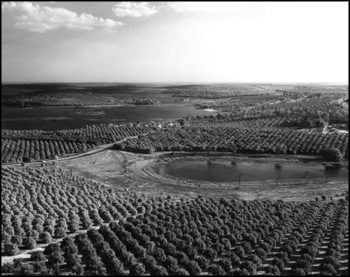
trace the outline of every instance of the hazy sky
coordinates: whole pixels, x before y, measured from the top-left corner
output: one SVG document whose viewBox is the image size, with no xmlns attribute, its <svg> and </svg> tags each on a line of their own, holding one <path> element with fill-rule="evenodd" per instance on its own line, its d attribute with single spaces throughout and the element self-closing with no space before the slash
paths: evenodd
<svg viewBox="0 0 350 277">
<path fill-rule="evenodd" d="M 243 2 L 69 2 L 2 2 L 2 82 L 343 82 L 348 83 L 348 54 L 349 50 L 348 23 L 348 2 L 342 2 L 277 2 L 249 3 Z"/>
</svg>

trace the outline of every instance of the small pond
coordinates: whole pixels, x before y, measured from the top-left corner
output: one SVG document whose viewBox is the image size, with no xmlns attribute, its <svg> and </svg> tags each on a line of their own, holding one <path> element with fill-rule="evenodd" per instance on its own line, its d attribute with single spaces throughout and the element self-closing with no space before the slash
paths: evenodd
<svg viewBox="0 0 350 277">
<path fill-rule="evenodd" d="M 239 174 L 241 174 L 241 181 L 272 180 L 277 180 L 303 178 L 306 171 L 308 172 L 310 178 L 348 178 L 348 168 L 326 168 L 320 165 L 290 164 L 283 164 L 281 168 L 275 168 L 274 164 L 253 163 L 245 162 L 241 162 L 233 165 L 229 162 L 222 162 L 214 161 L 209 164 L 205 161 L 181 161 L 179 160 L 170 162 L 161 166 L 158 171 L 159 174 L 168 177 L 174 177 L 184 179 L 190 179 L 199 181 L 218 182 L 238 182 Z"/>
</svg>

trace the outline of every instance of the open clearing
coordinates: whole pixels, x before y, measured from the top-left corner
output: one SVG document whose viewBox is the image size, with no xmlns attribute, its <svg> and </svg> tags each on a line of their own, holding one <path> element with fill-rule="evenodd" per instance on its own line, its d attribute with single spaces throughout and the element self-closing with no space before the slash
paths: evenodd
<svg viewBox="0 0 350 277">
<path fill-rule="evenodd" d="M 153 168 L 160 164 L 169 161 L 169 158 L 164 158 L 163 154 L 157 153 L 149 155 L 139 154 L 113 150 L 107 150 L 88 156 L 57 163 L 58 165 L 84 176 L 112 186 L 116 186 L 130 189 L 147 194 L 157 195 L 162 194 L 183 195 L 187 196 L 201 194 L 209 197 L 240 198 L 245 200 L 262 199 L 298 201 L 303 201 L 314 200 L 317 196 L 319 200 L 322 195 L 336 199 L 348 190 L 348 180 L 330 180 L 312 179 L 306 185 L 304 179 L 300 179 L 286 180 L 282 182 L 277 182 L 274 180 L 242 182 L 240 188 L 238 182 L 228 183 L 213 183 L 188 180 L 177 180 L 158 175 Z M 301 159 L 293 157 L 293 159 L 287 159 L 279 158 L 278 161 L 291 162 L 301 162 Z M 277 158 L 264 157 L 263 162 L 268 162 L 275 163 Z M 126 164 L 127 171 L 125 174 L 123 164 Z"/>
</svg>

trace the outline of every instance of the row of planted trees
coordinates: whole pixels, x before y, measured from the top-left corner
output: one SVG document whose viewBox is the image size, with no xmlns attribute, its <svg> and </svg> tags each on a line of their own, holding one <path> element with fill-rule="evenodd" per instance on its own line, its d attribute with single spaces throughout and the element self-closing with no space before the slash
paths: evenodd
<svg viewBox="0 0 350 277">
<path fill-rule="evenodd" d="M 51 159 L 55 159 L 56 156 L 63 156 L 67 154 L 71 154 L 76 153 L 85 152 L 96 147 L 94 143 L 79 142 L 75 141 L 53 140 L 32 140 L 30 139 L 26 140 L 2 139 L 2 163 L 15 163 L 30 162 L 46 160 Z"/>
<path fill-rule="evenodd" d="M 300 276 L 304 275 L 308 275 L 314 272 L 319 272 L 324 273 L 324 261 L 320 262 L 314 258 L 322 251 L 321 246 L 326 240 L 326 235 L 335 235 L 334 230 L 332 227 L 332 222 L 344 211 L 344 207 L 349 204 L 345 201 L 338 202 L 330 202 L 326 204 L 317 205 L 307 214 L 302 217 L 302 224 L 288 234 L 286 240 L 275 249 L 276 253 L 270 263 L 264 267 L 265 273 L 277 275 L 284 274 L 291 274 Z M 338 266 L 337 269 L 327 273 L 340 274 Z M 342 214 L 347 218 L 347 213 Z M 340 260 L 340 256 L 338 256 L 338 261 Z M 342 247 L 340 243 L 338 247 Z"/>
<path fill-rule="evenodd" d="M 239 117 L 240 118 L 236 118 L 224 119 L 220 118 L 218 119 L 216 118 L 206 121 L 191 122 L 190 125 L 193 127 L 219 127 L 217 126 L 224 127 L 234 127 L 239 128 L 241 127 L 250 128 L 254 127 L 259 128 L 270 128 L 280 126 L 285 122 L 286 118 L 282 117 L 265 118 L 257 117 L 247 118 L 243 118 L 243 119 Z"/>
<path fill-rule="evenodd" d="M 125 191 L 118 191 L 107 189 L 100 183 L 76 176 L 67 171 L 59 169 L 50 169 L 42 168 L 38 169 L 28 168 L 20 170 L 9 167 L 2 167 L 1 174 L 2 191 L 1 195 L 2 223 L 2 244 L 5 255 L 17 255 L 20 249 L 34 249 L 37 243 L 49 243 L 52 239 L 62 238 L 69 234 L 98 225 L 129 216 L 133 216 L 147 209 L 152 209 L 152 200 L 142 202 L 143 196 Z"/>
<path fill-rule="evenodd" d="M 2 130 L 2 138 L 7 139 L 40 139 L 47 140 L 90 141 L 111 141 L 119 140 L 124 137 L 135 136 L 154 130 L 153 124 L 142 123 L 136 124 L 129 123 L 131 124 L 116 125 L 112 124 L 88 125 L 83 128 L 73 129 L 69 129 L 53 131 L 31 130 Z"/>
<path fill-rule="evenodd" d="M 32 131 L 22 131 L 2 130 L 1 156 L 3 163 L 17 163 L 39 161 L 50 159 L 55 159 L 56 156 L 62 156 L 75 153 L 82 153 L 90 150 L 99 145 L 116 142 L 128 137 L 136 136 L 147 133 L 155 129 L 142 123 L 137 126 L 125 125 L 118 126 L 112 125 L 86 126 L 86 128 L 55 131 L 48 131 L 48 132 L 36 130 Z"/>
<path fill-rule="evenodd" d="M 129 139 L 119 145 L 119 149 L 128 151 L 141 152 L 145 152 L 149 149 L 155 149 L 152 151 L 208 151 L 210 147 L 214 151 L 231 152 L 231 146 L 234 144 L 237 148 L 238 152 L 296 154 L 315 154 L 319 155 L 323 154 L 327 151 L 337 149 L 343 157 L 348 150 L 348 134 L 303 133 L 296 131 L 276 129 L 239 128 L 216 126 L 209 127 L 188 127 L 157 132 L 142 136 L 137 139 Z"/>
<path fill-rule="evenodd" d="M 70 237 L 64 238 L 60 245 L 55 243 L 48 246 L 42 254 L 33 254 L 32 270 L 38 267 L 37 263 L 45 261 L 46 270 L 52 270 L 56 273 L 93 274 L 103 275 L 108 274 L 126 274 L 137 275 L 147 273 L 154 275 L 197 275 L 207 272 L 211 275 L 248 275 L 255 274 L 271 253 L 275 256 L 273 262 L 268 267 L 266 273 L 279 275 L 284 269 L 284 264 L 288 263 L 289 256 L 296 251 L 301 241 L 310 230 L 315 230 L 314 219 L 326 217 L 321 223 L 321 231 L 328 223 L 328 219 L 334 215 L 334 210 L 346 212 L 343 208 L 346 202 L 336 202 L 329 204 L 321 202 L 296 203 L 292 202 L 288 203 L 280 201 L 250 201 L 205 199 L 200 197 L 194 200 L 176 202 L 159 199 L 153 203 L 153 208 L 145 211 L 137 216 L 110 222 L 109 226 L 103 224 L 97 231 L 94 227 L 85 234 L 78 234 L 74 239 Z M 274 248 L 283 243 L 280 253 L 274 254 Z M 312 248 L 307 244 L 307 251 Z"/>
<path fill-rule="evenodd" d="M 265 269 L 266 273 L 277 274 L 285 270 L 291 256 L 301 249 L 303 255 L 293 268 L 293 273 L 308 272 L 304 260 L 308 259 L 309 265 L 313 262 L 312 257 L 319 252 L 319 246 L 326 234 L 332 236 L 331 249 L 339 253 L 347 230 L 348 203 L 345 199 L 335 202 L 316 201 L 312 202 L 291 202 L 260 200 L 250 201 L 197 198 L 193 200 L 174 201 L 171 197 L 163 198 L 152 198 L 132 192 L 115 190 L 93 181 L 76 176 L 68 172 L 52 168 L 26 169 L 2 168 L 2 247 L 6 255 L 17 255 L 16 250 L 33 249 L 36 243 L 50 243 L 54 239 L 63 238 L 62 242 L 48 244 L 43 253 L 34 253 L 30 263 L 22 263 L 16 262 L 13 266 L 7 265 L 3 267 L 3 272 L 26 274 L 36 272 L 42 274 L 104 274 L 139 274 L 148 273 L 152 275 L 196 275 L 207 272 L 212 275 L 239 274 L 249 275 L 257 273 L 266 261 L 268 256 L 273 254 L 273 262 Z M 338 271 L 337 265 L 327 258 L 323 264 L 322 272 L 332 265 Z M 280 245 L 281 253 L 276 254 L 274 248 Z M 300 244 L 307 237 L 308 243 L 305 247 Z M 87 234 L 81 233 L 88 228 Z"/>
</svg>

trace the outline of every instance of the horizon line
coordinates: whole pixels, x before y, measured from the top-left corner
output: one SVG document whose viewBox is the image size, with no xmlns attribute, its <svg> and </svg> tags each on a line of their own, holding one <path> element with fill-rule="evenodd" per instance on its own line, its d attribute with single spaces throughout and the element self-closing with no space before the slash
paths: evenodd
<svg viewBox="0 0 350 277">
<path fill-rule="evenodd" d="M 120 84 L 323 84 L 344 85 L 348 85 L 348 82 L 298 82 L 300 81 L 292 82 L 266 82 L 268 81 L 260 82 L 253 81 L 249 82 L 247 81 L 241 82 L 242 81 L 230 82 L 225 81 L 221 82 L 202 82 L 184 81 L 178 82 L 174 81 L 166 82 L 125 82 L 104 81 L 88 82 L 84 81 L 72 82 L 59 81 L 57 82 L 53 81 L 43 82 L 39 81 L 27 82 L 29 81 L 22 82 L 18 81 L 20 82 L 1 82 L 2 86 L 4 84 L 64 84 L 87 83 L 97 83 Z"/>
</svg>

